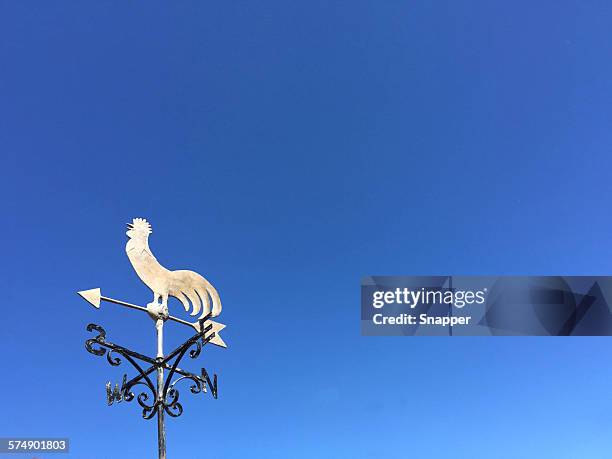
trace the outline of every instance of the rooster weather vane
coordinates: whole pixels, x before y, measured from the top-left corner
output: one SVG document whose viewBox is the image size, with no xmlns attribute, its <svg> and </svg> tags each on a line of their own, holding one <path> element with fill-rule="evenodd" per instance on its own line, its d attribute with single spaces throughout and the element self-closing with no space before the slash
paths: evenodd
<svg viewBox="0 0 612 459">
<path fill-rule="evenodd" d="M 153 291 L 153 301 L 144 307 L 103 296 L 99 288 L 82 291 L 77 293 L 97 309 L 103 301 L 146 312 L 155 322 L 157 338 L 157 353 L 155 358 L 138 353 L 106 340 L 106 330 L 99 325 L 91 323 L 86 327 L 89 332 L 97 331 L 97 336 L 85 341 L 86 351 L 98 356 L 106 356 L 111 366 L 119 366 L 125 358 L 138 373 L 130 380 L 125 373 L 120 387 L 118 383 L 113 387 L 109 381 L 106 385 L 107 405 L 122 401 L 131 402 L 135 397 L 142 409 L 144 419 L 151 419 L 157 415 L 158 433 L 158 458 L 166 459 L 164 412 L 173 417 L 179 417 L 183 411 L 176 384 L 183 380 L 192 381 L 190 391 L 195 394 L 209 392 L 217 399 L 217 374 L 211 379 L 204 367 L 197 375 L 177 367 L 187 351 L 192 359 L 198 358 L 203 346 L 209 343 L 223 348 L 227 347 L 219 333 L 226 326 L 210 319 L 221 314 L 222 306 L 218 292 L 205 278 L 196 272 L 185 270 L 170 271 L 159 263 L 149 247 L 148 239 L 152 231 L 151 226 L 145 219 L 135 218 L 128 226 L 126 234 L 128 238 L 126 253 L 137 275 Z M 193 328 L 197 333 L 165 356 L 163 348 L 163 329 L 165 321 L 171 321 Z M 194 323 L 169 315 L 168 296 L 179 300 L 186 311 L 197 318 Z M 145 386 L 136 398 L 134 391 L 136 386 Z M 156 371 L 157 380 L 155 386 L 150 375 Z M 170 371 L 164 380 L 164 370 Z"/>
</svg>

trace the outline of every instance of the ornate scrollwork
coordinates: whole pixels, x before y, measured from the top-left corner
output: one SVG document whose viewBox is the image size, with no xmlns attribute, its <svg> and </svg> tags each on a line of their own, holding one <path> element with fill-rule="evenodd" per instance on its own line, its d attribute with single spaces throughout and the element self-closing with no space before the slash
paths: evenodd
<svg viewBox="0 0 612 459">
<path fill-rule="evenodd" d="M 179 400 L 179 391 L 175 388 L 176 384 L 183 380 L 192 380 L 190 391 L 194 394 L 207 391 L 207 383 L 211 389 L 212 395 L 217 399 L 217 379 L 215 374 L 213 382 L 203 368 L 201 376 L 186 372 L 178 368 L 179 363 L 186 353 L 193 359 L 199 356 L 204 345 L 208 343 L 214 334 L 204 337 L 205 333 L 210 330 L 211 326 L 206 327 L 202 324 L 199 332 L 173 351 L 167 357 L 154 359 L 130 350 L 110 342 L 106 341 L 106 332 L 103 327 L 92 323 L 87 326 L 88 331 L 97 331 L 98 335 L 85 341 L 86 351 L 98 356 L 106 355 L 107 362 L 113 366 L 120 366 L 125 359 L 137 370 L 138 375 L 126 382 L 127 378 L 125 374 L 120 389 L 117 383 L 113 389 L 110 382 L 106 384 L 107 400 L 109 405 L 123 401 L 130 402 L 135 398 L 142 409 L 142 416 L 146 419 L 152 419 L 162 408 L 169 416 L 177 417 L 182 414 L 183 408 Z M 149 375 L 160 368 L 170 370 L 162 387 L 156 387 Z M 136 396 L 132 390 L 136 385 L 141 385 L 147 388 Z M 136 359 L 151 364 L 149 368 L 143 369 Z M 175 373 L 182 375 L 172 382 Z"/>
<path fill-rule="evenodd" d="M 91 323 L 87 325 L 87 331 L 91 332 L 95 330 L 99 333 L 96 337 L 89 339 L 85 342 L 85 347 L 88 352 L 95 355 L 100 356 L 104 355 L 106 352 L 106 348 L 102 347 L 105 343 L 106 332 L 103 327 L 96 324 Z M 95 348 L 94 345 L 98 345 Z"/>
<path fill-rule="evenodd" d="M 142 415 L 144 419 L 150 419 L 156 414 L 157 402 L 150 405 L 146 403 L 150 396 L 146 391 L 143 391 L 138 394 L 137 399 L 138 404 L 143 408 Z M 137 382 L 130 385 L 126 385 L 122 388 L 123 392 L 123 398 L 127 403 L 133 400 L 135 396 L 134 392 L 131 391 L 135 386 L 140 385 L 145 386 L 147 389 L 152 390 L 147 383 L 141 382 Z M 155 400 L 156 396 L 155 391 L 152 391 L 152 395 Z"/>
<path fill-rule="evenodd" d="M 107 352 L 107 353 L 106 357 L 109 364 L 113 366 L 117 366 L 121 364 L 122 360 L 118 357 L 113 357 L 114 352 L 115 353 L 119 351 L 112 349 Z"/>
<path fill-rule="evenodd" d="M 194 382 L 190 387 L 190 391 L 194 394 L 200 393 L 202 390 L 206 391 L 205 383 L 200 378 L 195 375 L 186 375 L 177 379 L 172 383 L 171 383 L 169 387 L 169 391 L 173 389 L 176 384 L 182 380 L 188 379 Z"/>
<path fill-rule="evenodd" d="M 169 415 L 173 417 L 177 417 L 181 415 L 183 411 L 182 405 L 178 402 L 179 398 L 179 392 L 174 388 L 167 390 L 165 395 L 163 405 L 165 412 Z"/>
<path fill-rule="evenodd" d="M 146 402 L 150 396 L 145 392 L 143 392 L 138 395 L 137 400 L 139 404 L 143 409 L 142 414 L 143 419 L 152 419 L 157 412 L 157 408 L 158 402 L 156 402 L 152 405 L 148 405 Z"/>
<path fill-rule="evenodd" d="M 199 340 L 196 340 L 194 344 L 196 345 L 196 349 L 193 349 L 189 351 L 190 358 L 194 359 L 198 357 L 200 354 L 202 349 L 202 345 L 201 345 Z"/>
<path fill-rule="evenodd" d="M 90 324 L 86 327 L 88 331 L 97 331 L 99 335 L 86 341 L 85 346 L 88 352 L 98 356 L 102 356 L 106 354 L 106 358 L 109 364 L 113 366 L 118 366 L 122 363 L 123 359 L 127 360 L 139 373 L 139 377 L 126 383 L 125 376 L 120 391 L 116 384 L 116 388 L 112 390 L 109 382 L 106 387 L 107 393 L 107 402 L 110 406 L 114 401 L 120 402 L 122 399 L 128 402 L 134 399 L 134 394 L 130 391 L 134 386 L 139 384 L 147 387 L 156 400 L 156 389 L 148 375 L 130 354 L 137 356 L 140 358 L 150 360 L 146 357 L 132 352 L 122 347 L 106 341 L 106 333 L 103 327 L 95 324 Z M 137 398 L 138 402 L 143 409 L 143 418 L 150 419 L 155 415 L 156 411 L 157 401 L 152 406 L 146 403 L 150 396 L 145 392 L 141 392 Z M 145 382 L 137 381 L 142 378 Z"/>
</svg>

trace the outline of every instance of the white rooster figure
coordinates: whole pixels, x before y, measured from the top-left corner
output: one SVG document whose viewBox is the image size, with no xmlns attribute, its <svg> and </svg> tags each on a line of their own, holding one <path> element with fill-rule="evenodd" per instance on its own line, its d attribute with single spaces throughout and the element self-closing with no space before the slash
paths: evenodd
<svg viewBox="0 0 612 459">
<path fill-rule="evenodd" d="M 212 301 L 212 317 L 218 316 L 222 309 L 220 298 L 215 288 L 202 276 L 195 272 L 187 270 L 170 271 L 161 265 L 152 253 L 148 243 L 149 236 L 152 232 L 151 226 L 145 219 L 135 218 L 132 223 L 128 224 L 126 251 L 128 257 L 139 278 L 152 290 L 154 295 L 153 303 L 148 304 L 147 308 L 152 315 L 166 319 L 168 315 L 167 301 L 169 296 L 177 298 L 188 312 L 190 302 L 193 308 L 191 315 L 195 316 L 200 313 L 199 320 L 211 312 L 211 299 Z"/>
</svg>

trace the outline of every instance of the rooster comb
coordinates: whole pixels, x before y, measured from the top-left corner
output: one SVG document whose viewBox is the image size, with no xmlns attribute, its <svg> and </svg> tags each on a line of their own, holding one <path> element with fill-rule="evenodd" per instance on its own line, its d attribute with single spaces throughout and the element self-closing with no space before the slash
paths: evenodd
<svg viewBox="0 0 612 459">
<path fill-rule="evenodd" d="M 152 229 L 150 224 L 146 219 L 142 218 L 134 218 L 132 222 L 133 223 L 128 223 L 128 227 L 129 229 L 133 229 L 137 231 L 146 232 L 147 234 L 151 234 L 152 233 Z"/>
</svg>

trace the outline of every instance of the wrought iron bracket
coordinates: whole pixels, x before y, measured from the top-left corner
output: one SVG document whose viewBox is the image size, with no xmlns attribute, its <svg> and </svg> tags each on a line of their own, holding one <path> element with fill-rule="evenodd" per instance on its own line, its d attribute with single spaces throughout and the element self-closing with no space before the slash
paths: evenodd
<svg viewBox="0 0 612 459">
<path fill-rule="evenodd" d="M 214 338 L 215 332 L 205 335 L 212 330 L 212 325 L 205 325 L 206 321 L 210 318 L 210 314 L 199 321 L 201 331 L 191 337 L 163 358 L 153 358 L 131 350 L 123 346 L 107 341 L 105 329 L 99 325 L 91 323 L 87 325 L 87 332 L 98 332 L 95 337 L 86 340 L 85 347 L 88 352 L 97 356 L 106 356 L 108 363 L 113 366 L 119 366 L 125 358 L 138 373 L 129 381 L 125 373 L 120 387 L 117 383 L 113 389 L 110 381 L 106 385 L 107 405 L 124 401 L 129 402 L 136 398 L 142 409 L 142 416 L 146 419 L 152 419 L 158 411 L 160 405 L 167 414 L 175 418 L 182 414 L 183 408 L 179 400 L 179 392 L 175 385 L 184 380 L 193 381 L 190 390 L 193 394 L 201 393 L 207 393 L 209 389 L 215 400 L 218 396 L 217 374 L 213 374 L 212 380 L 203 366 L 199 375 L 183 370 L 178 366 L 185 354 L 189 351 L 189 357 L 195 359 L 200 355 L 202 348 Z M 149 375 L 160 368 L 169 370 L 161 392 L 155 386 Z M 132 389 L 138 385 L 146 387 L 136 397 Z M 142 362 L 148 364 L 149 368 L 143 368 Z M 149 399 L 153 400 L 152 404 Z"/>
</svg>

